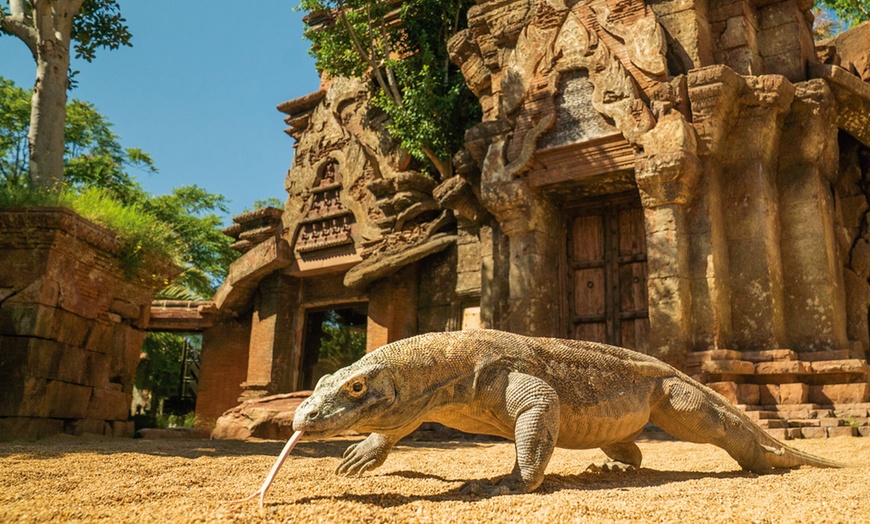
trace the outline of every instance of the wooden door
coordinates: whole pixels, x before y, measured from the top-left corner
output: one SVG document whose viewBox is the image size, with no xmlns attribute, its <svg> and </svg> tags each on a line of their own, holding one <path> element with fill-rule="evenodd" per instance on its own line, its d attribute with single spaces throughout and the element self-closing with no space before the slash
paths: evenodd
<svg viewBox="0 0 870 524">
<path fill-rule="evenodd" d="M 606 203 L 579 208 L 568 216 L 567 245 L 569 336 L 576 339 L 603 342 L 648 352 L 649 317 L 647 291 L 647 262 L 643 210 L 637 198 L 619 198 Z"/>
</svg>

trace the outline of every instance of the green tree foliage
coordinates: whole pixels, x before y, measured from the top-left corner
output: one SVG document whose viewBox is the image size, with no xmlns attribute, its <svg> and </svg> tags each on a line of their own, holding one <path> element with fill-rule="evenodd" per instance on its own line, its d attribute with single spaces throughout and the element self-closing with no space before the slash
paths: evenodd
<svg viewBox="0 0 870 524">
<path fill-rule="evenodd" d="M 65 169 L 63 154 L 63 134 L 68 89 L 72 84 L 70 49 L 74 49 L 77 57 L 89 61 L 93 60 L 98 48 L 114 49 L 130 43 L 131 36 L 116 0 L 8 0 L 0 5 L 0 34 L 12 35 L 24 43 L 29 50 L 36 64 L 35 87 L 33 94 L 29 135 L 29 176 L 34 187 L 61 192 Z"/>
<path fill-rule="evenodd" d="M 332 372 L 348 365 L 365 355 L 366 345 L 366 335 L 364 330 L 355 329 L 347 323 L 338 311 L 328 311 L 327 317 L 321 326 L 322 335 L 320 341 L 318 363 Z"/>
<path fill-rule="evenodd" d="M 30 118 L 30 95 L 28 91 L 16 85 L 10 80 L 0 77 L 0 183 L 22 186 L 28 182 L 28 149 L 27 136 Z"/>
<path fill-rule="evenodd" d="M 853 27 L 863 22 L 870 20 L 870 0 L 821 0 L 817 3 L 817 7 L 821 7 L 829 9 L 835 14 L 838 19 L 845 23 L 848 28 Z"/>
<path fill-rule="evenodd" d="M 123 205 L 137 207 L 172 229 L 176 238 L 177 250 L 184 258 L 179 261 L 188 268 L 174 284 L 189 288 L 200 298 L 211 297 L 217 283 L 225 277 L 230 263 L 235 259 L 236 253 L 228 248 L 232 240 L 221 233 L 222 216 L 228 212 L 226 199 L 196 186 L 185 186 L 174 189 L 171 194 L 155 196 L 145 192 L 129 170 L 137 170 L 150 175 L 157 172 L 153 159 L 140 149 L 123 147 L 110 122 L 88 102 L 73 100 L 68 103 L 65 130 L 65 186 L 77 193 L 90 188 L 99 188 Z M 0 187 L 28 187 L 27 139 L 31 93 L 0 76 Z"/>
<path fill-rule="evenodd" d="M 143 251 L 160 249 L 173 255 L 185 268 L 181 275 L 158 294 L 157 299 L 176 300 L 200 300 L 212 296 L 218 283 L 224 279 L 236 253 L 228 248 L 232 240 L 221 233 L 222 216 L 228 211 L 224 197 L 210 193 L 197 186 L 184 186 L 174 189 L 171 194 L 155 196 L 145 192 L 129 171 L 133 169 L 150 174 L 158 172 L 152 158 L 140 149 L 123 147 L 109 120 L 90 103 L 73 99 L 68 103 L 64 139 L 65 191 L 59 194 L 51 193 L 52 202 L 70 207 L 103 225 L 126 232 L 131 258 Z M 30 122 L 30 92 L 0 76 L 0 206 L 11 194 L 20 204 L 37 203 L 32 198 L 45 198 L 30 190 L 27 135 Z M 150 391 L 154 401 L 178 394 L 182 369 L 181 359 L 186 344 L 196 354 L 201 344 L 200 336 L 169 333 L 149 333 L 143 346 L 145 358 L 137 370 L 136 383 L 138 388 Z"/>
<path fill-rule="evenodd" d="M 302 0 L 299 8 L 311 12 L 305 35 L 312 43 L 311 53 L 317 58 L 318 68 L 332 76 L 374 78 L 377 88 L 374 104 L 387 113 L 391 120 L 387 130 L 413 156 L 422 162 L 430 162 L 442 177 L 450 176 L 452 156 L 461 147 L 465 130 L 482 119 L 479 103 L 467 87 L 461 73 L 449 60 L 446 45 L 449 38 L 465 26 L 467 9 L 474 3 L 469 0 L 409 0 L 399 3 L 375 0 Z"/>
</svg>

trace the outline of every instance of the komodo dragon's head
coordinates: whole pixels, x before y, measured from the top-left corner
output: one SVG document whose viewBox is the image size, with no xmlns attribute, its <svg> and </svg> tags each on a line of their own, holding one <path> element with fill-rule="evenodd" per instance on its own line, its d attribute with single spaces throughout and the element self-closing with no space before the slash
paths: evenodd
<svg viewBox="0 0 870 524">
<path fill-rule="evenodd" d="M 312 395 L 297 407 L 292 425 L 295 431 L 304 431 L 306 438 L 318 439 L 333 436 L 350 429 L 372 430 L 391 425 L 389 411 L 397 396 L 395 381 L 391 374 L 382 366 L 375 363 L 366 363 L 365 359 L 337 371 L 333 374 L 323 376 L 318 382 Z"/>
</svg>

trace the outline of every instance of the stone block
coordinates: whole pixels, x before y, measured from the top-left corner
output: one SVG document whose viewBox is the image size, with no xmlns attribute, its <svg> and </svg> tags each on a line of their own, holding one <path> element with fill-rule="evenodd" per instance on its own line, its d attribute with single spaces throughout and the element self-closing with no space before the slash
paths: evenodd
<svg viewBox="0 0 870 524">
<path fill-rule="evenodd" d="M 813 373 L 817 374 L 850 373 L 861 374 L 866 376 L 868 368 L 867 364 L 864 360 L 858 359 L 849 359 L 845 360 L 840 360 L 818 361 L 811 363 L 811 368 Z"/>
<path fill-rule="evenodd" d="M 804 427 L 800 428 L 801 434 L 803 438 L 826 438 L 827 436 L 826 428 L 816 427 Z"/>
<path fill-rule="evenodd" d="M 763 57 L 764 66 L 769 73 L 773 74 L 782 75 L 793 82 L 798 82 L 805 79 L 804 60 L 800 53 L 794 52 L 786 52 Z"/>
<path fill-rule="evenodd" d="M 109 322 L 98 322 L 94 323 L 90 332 L 85 342 L 84 347 L 89 350 L 105 354 L 109 352 L 112 347 L 113 335 L 113 326 Z"/>
<path fill-rule="evenodd" d="M 778 440 L 788 440 L 788 430 L 785 428 L 770 428 L 764 430 L 774 438 Z"/>
<path fill-rule="evenodd" d="M 131 401 L 132 400 L 127 394 L 122 391 L 110 389 L 98 388 L 93 388 L 93 393 L 89 400 L 86 414 L 87 418 L 116 421 L 119 420 L 127 420 L 129 416 Z"/>
<path fill-rule="evenodd" d="M 865 383 L 841 384 L 811 385 L 809 399 L 812 402 L 820 404 L 848 404 L 866 402 L 870 396 L 870 384 Z"/>
<path fill-rule="evenodd" d="M 836 409 L 836 416 L 840 417 L 851 418 L 863 418 L 868 417 L 868 410 L 865 408 L 847 408 L 843 409 Z"/>
<path fill-rule="evenodd" d="M 790 428 L 786 429 L 786 440 L 796 439 L 798 438 L 802 438 L 801 429 L 802 428 Z"/>
<path fill-rule="evenodd" d="M 132 421 L 125 421 L 117 420 L 111 422 L 112 433 L 110 434 L 114 437 L 133 437 L 135 433 L 135 423 Z"/>
<path fill-rule="evenodd" d="M 862 437 L 870 437 L 870 425 L 866 426 L 862 426 L 858 428 L 857 429 L 857 434 Z"/>
<path fill-rule="evenodd" d="M 731 49 L 744 46 L 754 47 L 755 43 L 755 30 L 743 15 L 727 19 L 721 32 L 718 38 L 718 48 L 721 50 Z"/>
<path fill-rule="evenodd" d="M 742 352 L 744 361 L 745 360 L 757 363 L 761 362 L 790 361 L 798 360 L 798 354 L 792 350 L 784 349 L 776 349 L 772 350 L 750 351 Z"/>
<path fill-rule="evenodd" d="M 755 373 L 756 365 L 748 361 L 738 360 L 712 360 L 702 363 L 702 372 L 710 374 L 724 374 L 751 375 Z"/>
<path fill-rule="evenodd" d="M 779 384 L 780 399 L 782 404 L 802 404 L 806 403 L 809 397 L 809 387 L 807 384 L 799 383 L 793 383 L 789 384 Z"/>
<path fill-rule="evenodd" d="M 849 426 L 841 426 L 837 427 L 830 427 L 826 428 L 827 437 L 833 438 L 834 437 L 844 437 L 846 436 L 851 437 L 857 435 L 857 428 Z"/>
<path fill-rule="evenodd" d="M 97 387 L 108 387 L 110 376 L 110 364 L 109 359 L 106 354 L 89 351 L 87 353 L 87 373 L 85 383 L 87 385 Z"/>
<path fill-rule="evenodd" d="M 91 435 L 110 436 L 112 435 L 112 425 L 106 421 L 101 419 L 96 419 L 88 418 L 77 420 L 72 426 L 72 430 L 75 435 L 83 435 L 87 434 Z"/>
<path fill-rule="evenodd" d="M 711 389 L 724 397 L 733 404 L 738 404 L 738 391 L 737 384 L 733 382 L 710 382 L 705 385 Z"/>
<path fill-rule="evenodd" d="M 809 363 L 798 361 L 782 361 L 780 362 L 761 362 L 756 365 L 756 373 L 759 375 L 779 375 L 783 374 L 796 375 L 808 374 L 811 373 L 811 367 Z"/>
<path fill-rule="evenodd" d="M 53 380 L 47 382 L 43 401 L 46 405 L 47 416 L 51 418 L 76 419 L 85 417 L 88 412 L 88 406 L 93 388 L 85 386 Z"/>
<path fill-rule="evenodd" d="M 28 339 L 22 337 L 4 336 L 0 336 L 0 381 L 8 384 L 15 377 L 21 377 L 25 374 L 28 364 Z M 0 398 L 2 398 L 2 388 L 0 388 Z"/>
<path fill-rule="evenodd" d="M 37 418 L 25 417 L 0 417 L 0 441 L 21 440 L 35 440 L 59 433 L 64 432 L 64 421 L 60 419 Z"/>
<path fill-rule="evenodd" d="M 759 402 L 764 405 L 773 404 L 773 405 L 780 404 L 780 395 L 779 386 L 774 384 L 763 384 L 759 386 Z"/>
<path fill-rule="evenodd" d="M 743 353 L 740 351 L 725 349 L 716 349 L 709 352 L 711 360 L 747 360 L 743 358 Z"/>
<path fill-rule="evenodd" d="M 778 411 L 782 417 L 786 419 L 805 419 L 818 418 L 814 417 L 812 411 L 808 409 L 800 409 L 794 410 L 788 408 L 791 406 L 784 405 L 780 407 L 782 407 L 782 411 Z"/>
<path fill-rule="evenodd" d="M 851 356 L 851 352 L 847 349 L 840 350 L 823 351 L 813 352 L 800 352 L 800 360 L 808 362 L 826 361 L 833 360 L 840 360 L 849 359 Z"/>
<path fill-rule="evenodd" d="M 821 419 L 808 419 L 802 420 L 797 419 L 793 420 L 789 420 L 787 424 L 791 427 L 803 428 L 808 427 L 822 427 Z"/>
<path fill-rule="evenodd" d="M 823 418 L 821 419 L 817 419 L 820 427 L 835 427 L 845 425 L 841 419 L 837 418 Z"/>
<path fill-rule="evenodd" d="M 760 400 L 760 395 L 759 386 L 755 384 L 737 384 L 737 399 L 740 404 L 755 405 L 759 404 Z"/>
</svg>

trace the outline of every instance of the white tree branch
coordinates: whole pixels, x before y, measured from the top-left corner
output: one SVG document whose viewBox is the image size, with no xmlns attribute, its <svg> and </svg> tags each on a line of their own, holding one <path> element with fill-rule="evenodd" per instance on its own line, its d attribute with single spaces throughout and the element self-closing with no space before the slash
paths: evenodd
<svg viewBox="0 0 870 524">
<path fill-rule="evenodd" d="M 35 29 L 32 24 L 32 20 L 27 12 L 20 9 L 20 7 L 16 10 L 14 6 L 18 2 L 12 2 L 13 7 L 11 16 L 4 17 L 0 18 L 0 28 L 17 37 L 28 47 L 35 60 L 37 53 L 37 34 Z"/>
</svg>

